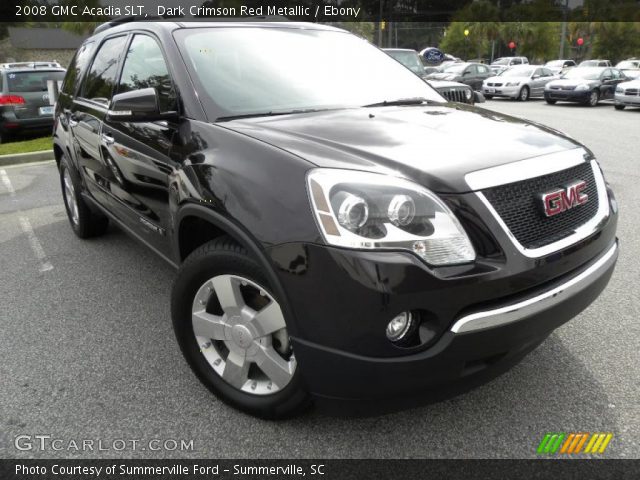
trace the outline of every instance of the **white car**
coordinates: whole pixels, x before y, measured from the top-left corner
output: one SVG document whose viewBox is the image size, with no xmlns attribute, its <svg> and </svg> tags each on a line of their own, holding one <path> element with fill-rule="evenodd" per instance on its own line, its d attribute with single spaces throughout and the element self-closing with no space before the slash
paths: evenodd
<svg viewBox="0 0 640 480">
<path fill-rule="evenodd" d="M 487 99 L 494 97 L 507 97 L 520 100 L 525 101 L 532 97 L 543 97 L 545 85 L 550 81 L 556 78 L 551 70 L 545 67 L 538 65 L 522 65 L 515 66 L 497 75 L 484 80 L 483 85 L 482 92 Z"/>
<path fill-rule="evenodd" d="M 622 110 L 627 106 L 631 106 L 640 107 L 640 79 L 629 81 L 618 84 L 615 91 L 614 102 L 615 108 L 618 110 Z"/>
<path fill-rule="evenodd" d="M 576 67 L 576 61 L 569 59 L 559 59 L 557 60 L 552 60 L 547 62 L 544 66 L 550 70 L 555 74 L 561 74 L 572 68 Z"/>
<path fill-rule="evenodd" d="M 527 57 L 500 57 L 492 62 L 490 66 L 491 70 L 496 74 L 498 74 L 515 66 L 517 66 L 529 64 Z"/>
</svg>

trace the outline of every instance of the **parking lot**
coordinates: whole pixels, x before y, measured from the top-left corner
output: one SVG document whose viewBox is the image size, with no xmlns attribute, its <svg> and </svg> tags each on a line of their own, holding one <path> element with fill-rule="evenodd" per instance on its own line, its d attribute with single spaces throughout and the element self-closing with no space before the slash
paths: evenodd
<svg viewBox="0 0 640 480">
<path fill-rule="evenodd" d="M 620 203 L 619 235 L 622 247 L 617 269 L 606 291 L 591 307 L 556 332 L 520 364 L 496 380 L 462 396 L 433 405 L 373 418 L 340 418 L 313 411 L 292 421 L 270 422 L 254 419 L 222 404 L 199 383 L 183 359 L 172 332 L 169 309 L 169 293 L 174 272 L 166 263 L 115 227 L 98 239 L 83 242 L 73 235 L 64 212 L 55 163 L 5 167 L 0 184 L 0 297 L 2 301 L 0 336 L 0 457 L 22 458 L 82 456 L 92 458 L 127 457 L 221 457 L 430 458 L 532 457 L 546 432 L 613 432 L 614 436 L 605 457 L 640 457 L 639 349 L 640 313 L 638 257 L 640 253 L 640 192 L 634 185 L 639 179 L 638 133 L 640 129 L 640 108 L 616 112 L 610 102 L 591 108 L 578 105 L 549 105 L 538 99 L 526 103 L 492 99 L 481 107 L 544 123 L 587 143 L 599 159 Z M 115 439 L 193 439 L 193 451 L 133 449 L 77 452 L 70 450 L 18 450 L 13 446 L 16 435 L 47 435 L 64 440 L 101 439 L 109 446 Z"/>
</svg>

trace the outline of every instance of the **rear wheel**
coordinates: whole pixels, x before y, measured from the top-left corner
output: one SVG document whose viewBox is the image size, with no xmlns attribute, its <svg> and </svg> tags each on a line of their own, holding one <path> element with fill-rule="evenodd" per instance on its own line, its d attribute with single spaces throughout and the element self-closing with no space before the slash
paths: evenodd
<svg viewBox="0 0 640 480">
<path fill-rule="evenodd" d="M 175 334 L 186 360 L 204 385 L 226 403 L 254 415 L 265 418 L 280 418 L 295 415 L 310 405 L 310 398 L 302 382 L 281 307 L 261 268 L 244 249 L 227 237 L 222 237 L 200 247 L 189 256 L 180 269 L 172 290 L 172 316 Z"/>
<path fill-rule="evenodd" d="M 93 212 L 85 202 L 80 194 L 80 182 L 74 170 L 69 165 L 67 157 L 63 156 L 60 163 L 60 178 L 63 198 L 67 214 L 72 228 L 75 234 L 81 238 L 87 238 L 100 235 L 104 233 L 108 226 L 108 219 L 102 215 Z"/>
<path fill-rule="evenodd" d="M 523 86 L 519 93 L 519 95 L 518 99 L 521 101 L 526 101 L 529 99 L 530 91 L 528 86 Z"/>
<path fill-rule="evenodd" d="M 615 105 L 615 109 L 618 110 L 623 110 L 625 109 L 625 105 Z"/>
</svg>

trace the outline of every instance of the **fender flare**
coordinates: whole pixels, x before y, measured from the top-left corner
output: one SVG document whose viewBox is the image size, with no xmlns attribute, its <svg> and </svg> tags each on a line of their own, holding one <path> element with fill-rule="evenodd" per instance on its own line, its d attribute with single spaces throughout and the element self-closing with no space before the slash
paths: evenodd
<svg viewBox="0 0 640 480">
<path fill-rule="evenodd" d="M 230 219 L 205 206 L 188 203 L 179 207 L 174 217 L 174 240 L 173 244 L 174 256 L 181 264 L 182 262 L 180 253 L 179 238 L 180 225 L 185 217 L 196 217 L 208 222 L 224 232 L 247 250 L 252 257 L 257 261 L 262 268 L 275 294 L 279 300 L 285 317 L 290 336 L 297 335 L 296 319 L 291 308 L 287 295 L 275 271 L 275 267 L 265 252 L 261 247 L 258 240 L 248 231 Z"/>
</svg>

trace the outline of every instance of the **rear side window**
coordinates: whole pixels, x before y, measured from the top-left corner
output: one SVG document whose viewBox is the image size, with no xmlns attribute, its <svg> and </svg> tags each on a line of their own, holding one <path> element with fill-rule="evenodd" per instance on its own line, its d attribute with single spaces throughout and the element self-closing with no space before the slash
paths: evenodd
<svg viewBox="0 0 640 480">
<path fill-rule="evenodd" d="M 144 88 L 154 88 L 158 93 L 160 112 L 176 111 L 176 96 L 164 57 L 158 44 L 154 39 L 146 35 L 136 35 L 131 44 L 125 60 L 117 93 L 121 93 Z"/>
<path fill-rule="evenodd" d="M 105 41 L 97 52 L 92 65 L 83 84 L 81 97 L 108 105 L 112 94 L 117 74 L 119 58 L 125 47 L 127 36 L 119 36 Z"/>
<path fill-rule="evenodd" d="M 40 92 L 48 90 L 47 83 L 48 80 L 60 81 L 64 79 L 65 72 L 59 71 L 48 71 L 36 70 L 38 71 L 20 72 L 11 72 L 7 73 L 7 80 L 8 86 L 7 91 L 10 93 L 19 93 Z"/>
<path fill-rule="evenodd" d="M 90 54 L 94 46 L 93 42 L 88 42 L 80 47 L 73 59 L 68 69 L 64 84 L 62 88 L 62 92 L 68 95 L 72 96 L 77 90 L 78 85 L 83 74 L 90 59 Z"/>
</svg>

